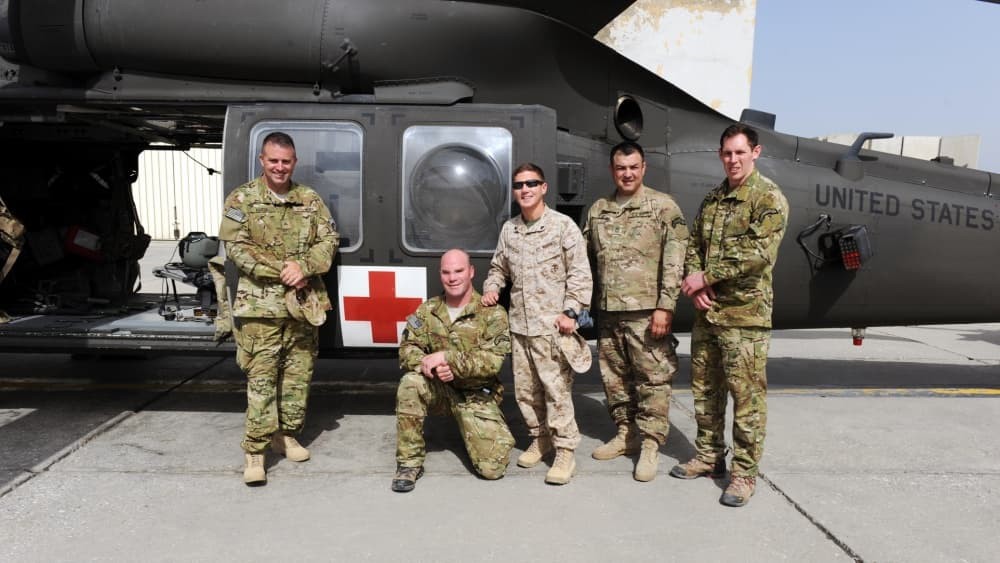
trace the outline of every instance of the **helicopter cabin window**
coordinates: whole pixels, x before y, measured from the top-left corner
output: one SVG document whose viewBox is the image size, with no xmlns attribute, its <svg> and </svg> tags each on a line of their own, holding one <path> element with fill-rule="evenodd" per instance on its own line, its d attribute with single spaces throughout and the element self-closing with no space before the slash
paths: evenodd
<svg viewBox="0 0 1000 563">
<path fill-rule="evenodd" d="M 402 228 L 404 249 L 417 252 L 439 252 L 458 247 L 471 252 L 494 252 L 501 226 L 510 216 L 510 187 L 512 148 L 512 135 L 507 129 L 495 127 L 459 126 L 411 126 L 404 132 L 402 146 Z"/>
<path fill-rule="evenodd" d="M 261 143 L 270 132 L 281 131 L 290 135 L 295 142 L 297 162 L 293 176 L 295 182 L 314 188 L 325 201 L 335 221 L 340 238 L 340 252 L 350 252 L 358 249 L 362 242 L 362 214 L 361 205 L 363 129 L 353 122 L 313 122 L 267 121 L 256 124 L 250 134 L 250 177 L 259 176 L 262 171 L 258 156 Z"/>
</svg>

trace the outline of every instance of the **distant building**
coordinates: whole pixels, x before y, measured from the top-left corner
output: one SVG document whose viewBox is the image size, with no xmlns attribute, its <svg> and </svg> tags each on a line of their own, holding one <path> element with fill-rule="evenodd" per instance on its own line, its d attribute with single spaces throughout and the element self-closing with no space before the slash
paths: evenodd
<svg viewBox="0 0 1000 563">
<path fill-rule="evenodd" d="M 139 157 L 139 177 L 133 185 L 133 192 L 139 217 L 147 233 L 155 240 L 174 240 L 184 237 L 190 232 L 203 232 L 212 236 L 217 235 L 222 215 L 223 189 L 221 173 L 208 174 L 207 167 L 220 172 L 222 168 L 222 154 L 220 149 L 195 148 L 184 152 L 173 150 L 146 150 Z"/>
</svg>

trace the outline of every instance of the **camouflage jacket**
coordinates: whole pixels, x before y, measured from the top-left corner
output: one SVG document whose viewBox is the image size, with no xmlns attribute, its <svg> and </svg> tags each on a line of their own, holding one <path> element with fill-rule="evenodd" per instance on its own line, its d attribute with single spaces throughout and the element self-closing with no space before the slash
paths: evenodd
<svg viewBox="0 0 1000 563">
<path fill-rule="evenodd" d="M 635 195 L 624 205 L 617 204 L 614 194 L 597 200 L 590 208 L 583 232 L 596 265 L 599 293 L 598 308 L 607 311 L 635 311 L 659 308 L 674 312 L 682 277 L 683 262 L 689 234 L 682 212 L 672 197 L 643 185 Z"/>
<path fill-rule="evenodd" d="M 15 261 L 18 257 L 25 241 L 25 234 L 26 230 L 24 224 L 12 214 L 4 202 L 0 198 L 0 283 L 5 278 L 12 268 Z"/>
<path fill-rule="evenodd" d="M 319 195 L 312 189 L 293 182 L 285 201 L 281 201 L 270 192 L 263 178 L 258 178 L 233 190 L 226 199 L 219 238 L 226 242 L 227 257 L 235 264 L 241 273 L 233 305 L 233 317 L 258 317 L 276 318 L 288 316 L 285 301 L 285 287 L 279 279 L 285 260 L 295 260 L 306 276 L 312 278 L 311 287 L 319 292 L 322 303 L 328 308 L 330 304 L 322 277 L 330 268 L 340 240 L 329 211 Z"/>
<path fill-rule="evenodd" d="M 592 289 L 592 277 L 585 244 L 579 228 L 569 217 L 547 207 L 538 221 L 528 227 L 520 215 L 506 222 L 501 231 L 499 240 L 484 287 L 484 292 L 500 291 L 509 279 L 511 283 L 510 328 L 513 333 L 529 336 L 548 335 L 555 333 L 555 318 L 566 309 L 579 310 L 590 305 Z"/>
<path fill-rule="evenodd" d="M 446 351 L 446 359 L 455 377 L 451 384 L 458 389 L 478 389 L 487 387 L 496 391 L 499 387 L 498 376 L 505 357 L 511 350 L 507 315 L 502 307 L 485 307 L 480 304 L 480 295 L 474 291 L 472 299 L 455 320 L 451 321 L 443 296 L 434 297 L 420 305 L 414 313 L 408 317 L 399 351 L 399 364 L 402 369 L 419 373 L 424 356 L 439 351 Z"/>
<path fill-rule="evenodd" d="M 717 300 L 710 310 L 698 313 L 711 323 L 722 326 L 759 327 L 770 328 L 773 303 L 772 272 L 788 219 L 788 204 L 778 186 L 755 169 L 737 189 L 728 191 L 728 179 L 708 193 L 695 220 L 685 262 L 686 274 L 704 270 L 706 282 L 713 286 Z"/>
</svg>

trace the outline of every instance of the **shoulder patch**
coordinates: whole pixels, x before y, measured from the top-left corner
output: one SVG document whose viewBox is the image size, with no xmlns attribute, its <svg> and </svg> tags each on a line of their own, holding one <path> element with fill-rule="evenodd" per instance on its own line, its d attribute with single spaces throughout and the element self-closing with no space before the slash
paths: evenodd
<svg viewBox="0 0 1000 563">
<path fill-rule="evenodd" d="M 422 322 L 416 315 L 412 314 L 407 317 L 407 323 L 408 327 L 412 327 L 415 331 L 422 327 Z"/>
<path fill-rule="evenodd" d="M 762 221 L 770 215 L 778 215 L 779 211 L 773 208 L 769 208 L 762 211 L 758 217 L 758 221 Z"/>
<path fill-rule="evenodd" d="M 230 207 L 225 210 L 224 216 L 230 219 L 242 223 L 246 221 L 246 216 L 243 211 L 234 207 Z"/>
</svg>

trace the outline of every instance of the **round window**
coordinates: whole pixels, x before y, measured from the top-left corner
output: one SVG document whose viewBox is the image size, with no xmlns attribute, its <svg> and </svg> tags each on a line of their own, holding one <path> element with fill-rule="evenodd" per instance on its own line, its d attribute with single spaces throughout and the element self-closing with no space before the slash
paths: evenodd
<svg viewBox="0 0 1000 563">
<path fill-rule="evenodd" d="M 457 246 L 469 250 L 492 250 L 499 235 L 499 230 L 505 217 L 506 187 L 499 165 L 490 157 L 474 147 L 462 144 L 446 144 L 427 152 L 415 165 L 408 184 L 413 242 L 424 248 L 444 250 Z"/>
</svg>

